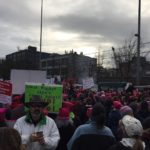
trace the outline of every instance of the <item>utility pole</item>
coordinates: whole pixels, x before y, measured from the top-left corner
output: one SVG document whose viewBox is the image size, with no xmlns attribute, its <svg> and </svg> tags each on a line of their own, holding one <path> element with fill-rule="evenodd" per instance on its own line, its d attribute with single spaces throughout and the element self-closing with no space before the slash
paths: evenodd
<svg viewBox="0 0 150 150">
<path fill-rule="evenodd" d="M 41 55 L 42 51 L 42 31 L 43 17 L 43 0 L 41 0 L 41 14 L 40 27 L 40 48 L 39 61 L 39 69 L 41 69 L 41 63 L 42 53 Z"/>
<path fill-rule="evenodd" d="M 139 0 L 138 11 L 138 27 L 137 42 L 137 64 L 136 68 L 137 66 L 136 71 L 136 84 L 139 85 L 140 85 L 140 70 L 141 66 L 140 61 L 140 49 L 141 35 L 141 0 Z"/>
<path fill-rule="evenodd" d="M 118 69 L 118 64 L 116 54 L 115 49 L 116 48 L 112 47 L 112 50 L 114 57 L 116 65 L 116 69 Z"/>
<path fill-rule="evenodd" d="M 101 70 L 100 65 L 100 47 L 98 47 L 98 51 L 97 60 L 97 82 L 100 82 L 101 77 L 99 76 L 101 76 L 100 73 L 100 68 Z"/>
</svg>

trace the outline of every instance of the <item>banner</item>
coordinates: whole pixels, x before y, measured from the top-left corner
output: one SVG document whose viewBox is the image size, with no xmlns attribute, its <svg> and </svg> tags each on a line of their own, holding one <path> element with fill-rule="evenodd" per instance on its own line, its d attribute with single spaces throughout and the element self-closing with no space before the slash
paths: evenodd
<svg viewBox="0 0 150 150">
<path fill-rule="evenodd" d="M 26 83 L 25 86 L 25 102 L 29 102 L 33 95 L 37 95 L 41 96 L 41 98 L 45 101 L 49 103 L 48 107 L 47 107 L 50 112 L 58 112 L 60 107 L 62 106 L 62 85 L 58 85 L 42 84 L 30 83 Z"/>
<path fill-rule="evenodd" d="M 8 82 L 2 81 L 0 81 L 0 103 L 5 103 L 3 104 L 10 103 L 11 103 L 12 88 L 12 84 Z"/>
</svg>

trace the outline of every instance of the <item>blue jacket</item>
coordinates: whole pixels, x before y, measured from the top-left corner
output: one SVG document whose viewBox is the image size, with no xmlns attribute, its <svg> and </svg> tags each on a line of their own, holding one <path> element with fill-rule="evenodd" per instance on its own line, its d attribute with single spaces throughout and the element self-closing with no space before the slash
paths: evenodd
<svg viewBox="0 0 150 150">
<path fill-rule="evenodd" d="M 89 134 L 102 135 L 109 136 L 114 138 L 114 136 L 112 132 L 109 128 L 105 126 L 101 129 L 97 129 L 96 125 L 97 124 L 93 121 L 88 124 L 80 125 L 75 131 L 73 135 L 69 141 L 67 145 L 68 150 L 71 150 L 72 148 L 72 144 L 73 146 L 74 141 L 82 135 Z"/>
</svg>

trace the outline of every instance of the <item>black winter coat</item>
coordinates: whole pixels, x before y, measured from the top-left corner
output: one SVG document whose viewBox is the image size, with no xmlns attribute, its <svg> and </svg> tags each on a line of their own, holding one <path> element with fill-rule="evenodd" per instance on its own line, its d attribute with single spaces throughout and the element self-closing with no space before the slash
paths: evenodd
<svg viewBox="0 0 150 150">
<path fill-rule="evenodd" d="M 108 150 L 108 149 L 111 145 L 115 144 L 115 138 L 114 138 L 110 136 L 103 135 L 91 134 L 85 134 L 83 135 L 82 135 L 75 140 L 72 146 L 72 149 L 70 150 Z"/>
</svg>

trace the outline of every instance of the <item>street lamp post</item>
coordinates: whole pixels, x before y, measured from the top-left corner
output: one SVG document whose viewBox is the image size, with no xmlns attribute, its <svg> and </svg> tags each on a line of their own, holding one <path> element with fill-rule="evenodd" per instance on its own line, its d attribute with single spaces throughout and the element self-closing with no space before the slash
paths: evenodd
<svg viewBox="0 0 150 150">
<path fill-rule="evenodd" d="M 41 69 L 41 61 L 42 53 L 41 55 L 42 49 L 42 31 L 43 17 L 43 0 L 41 0 L 41 14 L 40 27 L 40 49 L 39 62 L 39 69 Z"/>
<path fill-rule="evenodd" d="M 139 85 L 140 85 L 140 67 L 141 69 L 140 60 L 140 49 L 141 35 L 141 0 L 139 0 L 138 13 L 138 34 L 136 34 L 137 38 L 137 64 L 136 68 L 137 66 L 136 73 L 136 84 Z"/>
</svg>

